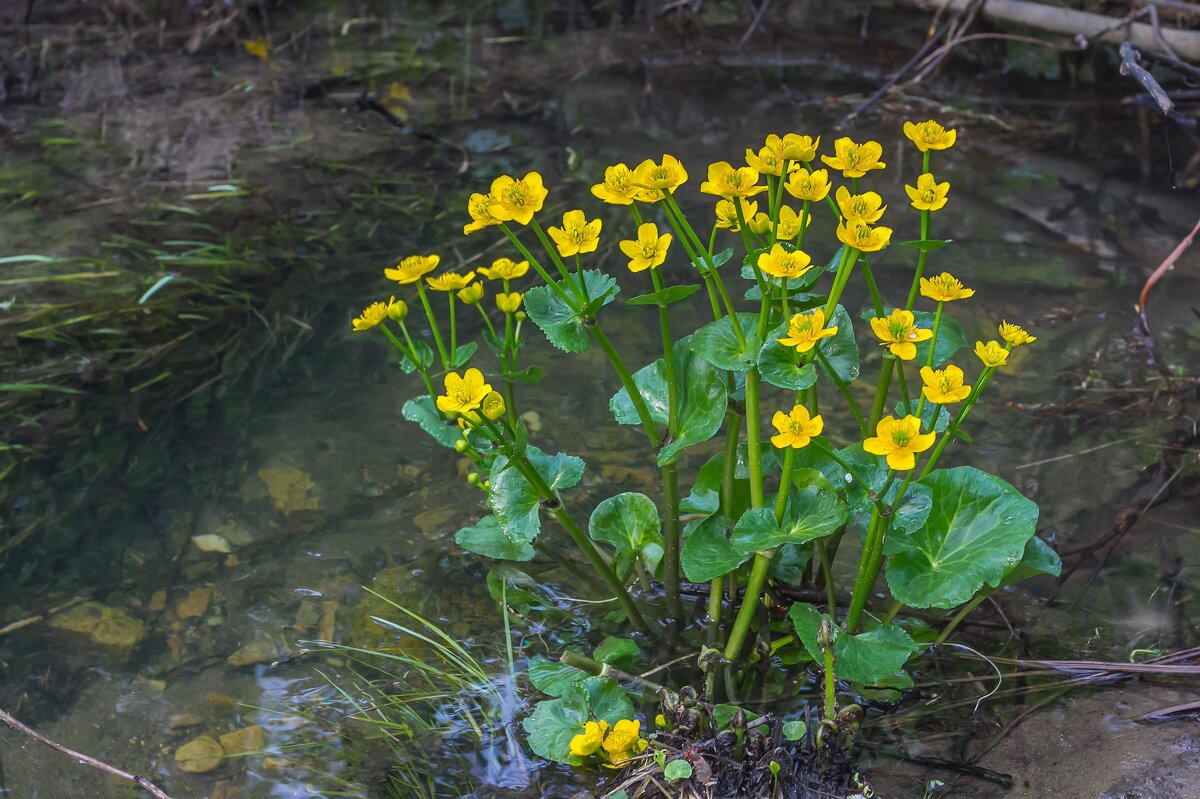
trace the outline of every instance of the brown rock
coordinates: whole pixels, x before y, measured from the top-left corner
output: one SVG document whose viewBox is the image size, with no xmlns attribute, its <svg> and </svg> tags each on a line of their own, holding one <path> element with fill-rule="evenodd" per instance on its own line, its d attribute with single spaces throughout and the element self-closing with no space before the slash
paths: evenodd
<svg viewBox="0 0 1200 799">
<path fill-rule="evenodd" d="M 322 603 L 322 611 L 318 626 L 318 640 L 328 642 L 333 642 L 336 634 L 336 614 L 340 607 L 339 602 L 330 600 Z"/>
<path fill-rule="evenodd" d="M 215 769 L 221 765 L 224 752 L 219 742 L 210 736 L 203 735 L 179 747 L 176 752 L 175 759 L 179 769 L 187 773 L 206 773 Z"/>
<path fill-rule="evenodd" d="M 266 746 L 265 734 L 262 728 L 256 724 L 248 727 L 220 736 L 219 741 L 225 755 L 240 755 L 261 752 Z"/>
<path fill-rule="evenodd" d="M 230 780 L 221 780 L 215 784 L 209 799 L 234 799 L 241 794 L 241 789 L 237 784 Z"/>
<path fill-rule="evenodd" d="M 168 716 L 168 725 L 173 729 L 180 729 L 202 725 L 206 722 L 202 716 L 192 713 L 179 713 Z"/>
<path fill-rule="evenodd" d="M 48 623 L 49 627 L 81 635 L 93 644 L 121 655 L 127 655 L 140 644 L 146 634 L 145 627 L 141 621 L 122 610 L 96 602 L 85 602 L 52 617 Z"/>
<path fill-rule="evenodd" d="M 161 611 L 165 608 L 167 599 L 167 589 L 161 588 L 152 593 L 147 606 L 147 610 L 156 613 Z"/>
<path fill-rule="evenodd" d="M 237 668 L 261 664 L 268 664 L 274 662 L 278 656 L 278 649 L 273 640 L 265 636 L 260 636 L 247 643 L 230 655 L 227 659 L 228 664 Z"/>
<path fill-rule="evenodd" d="M 176 603 L 175 608 L 178 615 L 181 619 L 198 618 L 205 614 L 210 604 L 213 593 L 213 588 L 205 586 L 193 590 L 183 599 Z"/>
</svg>

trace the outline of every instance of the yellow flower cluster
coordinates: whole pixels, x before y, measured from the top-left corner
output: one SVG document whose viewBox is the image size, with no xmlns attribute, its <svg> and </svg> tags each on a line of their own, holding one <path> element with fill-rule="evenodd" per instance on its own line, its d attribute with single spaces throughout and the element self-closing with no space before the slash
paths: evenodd
<svg viewBox="0 0 1200 799">
<path fill-rule="evenodd" d="M 406 304 L 392 296 L 387 303 L 381 302 L 374 302 L 362 311 L 359 317 L 352 320 L 352 327 L 354 331 L 365 331 L 376 327 L 386 318 L 391 318 L 397 321 L 402 321 L 407 315 L 408 309 Z"/>
<path fill-rule="evenodd" d="M 455 372 L 450 372 L 444 377 L 445 394 L 436 397 L 436 407 L 448 416 L 457 417 L 461 426 L 468 422 L 472 424 L 480 423 L 479 412 L 490 420 L 495 420 L 504 415 L 506 408 L 503 396 L 491 388 L 478 368 L 468 368 L 462 376 Z"/>
<path fill-rule="evenodd" d="M 648 742 L 640 736 L 640 721 L 636 719 L 621 719 L 611 726 L 604 720 L 586 722 L 583 731 L 572 738 L 569 744 L 570 754 L 577 757 L 588 757 L 602 753 L 605 760 L 604 766 L 611 768 L 620 768 L 630 759 L 647 748 Z"/>
</svg>

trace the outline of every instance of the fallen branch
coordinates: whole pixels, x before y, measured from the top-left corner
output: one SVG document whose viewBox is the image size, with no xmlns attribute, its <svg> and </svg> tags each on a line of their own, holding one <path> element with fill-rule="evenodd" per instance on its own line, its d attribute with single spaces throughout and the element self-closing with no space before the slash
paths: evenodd
<svg viewBox="0 0 1200 799">
<path fill-rule="evenodd" d="M 75 751 L 55 742 L 22 723 L 4 711 L 0 709 L 0 720 L 13 729 L 24 734 L 45 745 L 76 760 L 80 763 L 97 769 L 112 776 L 134 783 L 158 799 L 171 799 L 171 797 L 147 778 L 129 773 L 91 757 Z"/>
<path fill-rule="evenodd" d="M 1196 120 L 1179 114 L 1171 97 L 1150 72 L 1138 63 L 1138 51 L 1131 42 L 1123 42 L 1119 49 L 1121 59 L 1120 74 L 1133 78 L 1145 89 L 1164 116 L 1186 127 L 1196 127 Z"/>
</svg>

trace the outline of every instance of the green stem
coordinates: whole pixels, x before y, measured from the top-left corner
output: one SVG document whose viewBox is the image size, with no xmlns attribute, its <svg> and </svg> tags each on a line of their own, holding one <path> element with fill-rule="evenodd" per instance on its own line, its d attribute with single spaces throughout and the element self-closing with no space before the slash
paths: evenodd
<svg viewBox="0 0 1200 799">
<path fill-rule="evenodd" d="M 678 431 L 678 387 L 676 381 L 676 368 L 673 353 L 673 342 L 668 307 L 660 304 L 659 309 L 660 332 L 662 340 L 668 397 L 668 432 L 673 437 Z M 664 285 L 658 269 L 650 269 L 653 286 L 656 292 L 664 292 Z"/>
<path fill-rule="evenodd" d="M 884 520 L 877 503 L 873 508 L 860 560 L 851 600 L 845 624 L 845 631 L 851 634 L 855 632 L 862 612 L 865 606 L 877 575 L 871 568 L 877 543 L 881 547 L 882 543 Z"/>
<path fill-rule="evenodd" d="M 565 283 L 570 280 L 570 274 L 560 257 L 557 248 L 549 238 L 536 219 L 531 219 L 531 227 L 558 270 Z"/>
<path fill-rule="evenodd" d="M 717 279 L 716 270 L 711 257 L 711 245 L 709 251 L 703 252 L 703 258 L 689 238 L 685 229 L 679 222 L 669 204 L 664 204 L 662 207 L 670 224 L 682 246 L 704 281 L 712 309 L 714 320 L 721 319 L 719 296 L 717 289 Z M 636 223 L 640 225 L 641 216 L 634 205 L 630 205 Z"/>
<path fill-rule="evenodd" d="M 568 514 L 559 499 L 530 461 L 524 455 L 515 460 L 515 464 L 530 485 L 543 501 L 551 507 L 551 513 L 571 538 L 616 597 L 630 621 L 639 630 L 646 631 L 648 627 L 624 585 L 588 537 Z"/>
<path fill-rule="evenodd" d="M 991 595 L 992 591 L 984 591 L 973 598 L 959 609 L 943 629 L 936 640 L 934 642 L 934 646 L 938 646 L 944 643 L 950 635 L 969 614 Z"/>
<path fill-rule="evenodd" d="M 576 298 L 570 295 L 558 281 L 553 280 L 540 263 L 505 223 L 501 223 L 500 228 L 513 245 L 532 266 L 548 287 L 549 286 L 572 311 L 578 312 L 580 308 Z"/>
<path fill-rule="evenodd" d="M 886 402 L 893 367 L 898 359 L 890 353 L 884 353 L 880 376 L 867 427 L 868 432 L 875 431 L 879 421 L 882 417 Z"/>
<path fill-rule="evenodd" d="M 593 321 L 589 331 L 610 361 L 622 385 L 626 390 L 642 424 L 651 445 L 657 450 L 662 444 L 662 440 L 659 434 L 655 423 L 643 398 L 638 390 L 632 376 L 619 355 L 597 321 Z"/>
<path fill-rule="evenodd" d="M 964 403 L 964 406 L 942 435 L 921 473 L 920 478 L 924 477 L 935 468 L 936 464 L 952 436 L 952 432 L 960 426 L 964 421 L 983 390 L 990 381 L 996 370 L 994 367 L 986 367 L 971 394 Z"/>
<path fill-rule="evenodd" d="M 834 668 L 834 655 L 832 646 L 823 647 L 824 661 L 824 706 L 823 719 L 833 720 L 836 716 L 836 680 Z"/>
<path fill-rule="evenodd" d="M 683 620 L 683 615 L 680 584 L 680 554 L 679 489 L 676 464 L 672 463 L 661 468 L 664 495 L 663 556 L 663 571 L 667 610 L 672 619 Z"/>
<path fill-rule="evenodd" d="M 455 362 L 457 368 L 457 336 L 456 315 L 455 292 L 447 292 L 449 310 L 450 330 L 450 345 L 449 352 L 450 356 Z"/>
<path fill-rule="evenodd" d="M 495 328 L 486 311 L 484 310 L 482 302 L 473 303 L 482 317 L 489 332 L 494 341 L 499 342 L 499 339 Z"/>
<path fill-rule="evenodd" d="M 399 323 L 407 343 L 407 347 L 399 341 L 384 322 L 378 326 L 391 342 L 404 356 L 408 358 L 422 378 L 431 397 L 436 399 L 436 392 L 429 376 L 424 366 L 421 362 L 414 345 L 403 323 Z"/>
<path fill-rule="evenodd" d="M 759 400 L 760 377 L 756 366 L 747 371 L 745 386 L 748 460 L 751 507 L 758 508 L 764 506 L 764 492 L 761 457 L 761 426 Z"/>
<path fill-rule="evenodd" d="M 864 437 L 868 435 L 868 426 L 849 387 L 837 374 L 832 367 L 827 358 L 820 350 L 818 345 L 814 349 L 817 358 L 826 371 L 827 375 L 843 395 L 856 420 L 861 432 Z"/>
<path fill-rule="evenodd" d="M 828 613 L 832 618 L 837 619 L 837 611 L 836 594 L 831 569 L 831 560 L 825 539 L 819 539 L 814 542 L 815 548 L 815 553 L 819 560 L 826 592 Z"/>
<path fill-rule="evenodd" d="M 846 247 L 843 251 L 842 261 L 839 265 L 824 311 L 824 319 L 830 320 L 846 284 L 847 284 L 854 265 L 860 253 L 854 248 Z"/>
<path fill-rule="evenodd" d="M 906 309 L 911 310 L 914 305 L 919 289 L 920 280 L 923 275 L 928 255 L 927 249 L 922 247 L 919 254 L 917 265 L 906 304 Z M 921 237 L 920 241 L 925 242 L 929 241 L 931 211 L 921 211 Z"/>
<path fill-rule="evenodd" d="M 738 659 L 755 616 L 762 590 L 765 584 L 774 550 L 756 553 L 744 597 L 726 646 L 724 654 L 726 660 L 733 662 Z"/>
<path fill-rule="evenodd" d="M 870 267 L 868 258 L 864 254 L 861 259 L 864 279 L 865 280 L 876 316 L 884 316 L 884 310 L 881 295 Z"/>
<path fill-rule="evenodd" d="M 939 301 L 937 306 L 926 366 L 932 369 L 934 361 L 936 345 L 938 338 L 945 302 Z M 916 415 L 919 419 L 925 403 L 925 396 L 923 391 L 922 391 L 917 404 Z M 936 422 L 936 413 L 934 419 Z"/>
<path fill-rule="evenodd" d="M 774 509 L 776 523 L 781 523 L 784 515 L 788 498 L 790 494 L 790 486 L 791 474 L 795 458 L 795 448 L 790 446 L 785 450 L 779 488 Z"/>
<path fill-rule="evenodd" d="M 431 331 L 435 341 L 443 367 L 443 369 L 449 370 L 449 362 L 440 332 L 432 311 L 425 289 L 421 281 L 417 281 L 417 288 L 419 297 L 429 322 Z"/>
</svg>

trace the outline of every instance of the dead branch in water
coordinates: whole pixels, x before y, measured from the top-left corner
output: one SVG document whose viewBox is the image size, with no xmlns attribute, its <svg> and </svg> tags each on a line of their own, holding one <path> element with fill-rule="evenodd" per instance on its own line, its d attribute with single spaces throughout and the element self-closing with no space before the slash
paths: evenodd
<svg viewBox="0 0 1200 799">
<path fill-rule="evenodd" d="M 0 720 L 14 730 L 24 734 L 45 745 L 76 760 L 82 764 L 90 766 L 112 776 L 131 782 L 137 785 L 158 799 L 171 799 L 171 797 L 147 778 L 124 771 L 91 757 L 70 749 L 48 738 L 22 723 L 3 710 L 0 710 Z"/>
</svg>

